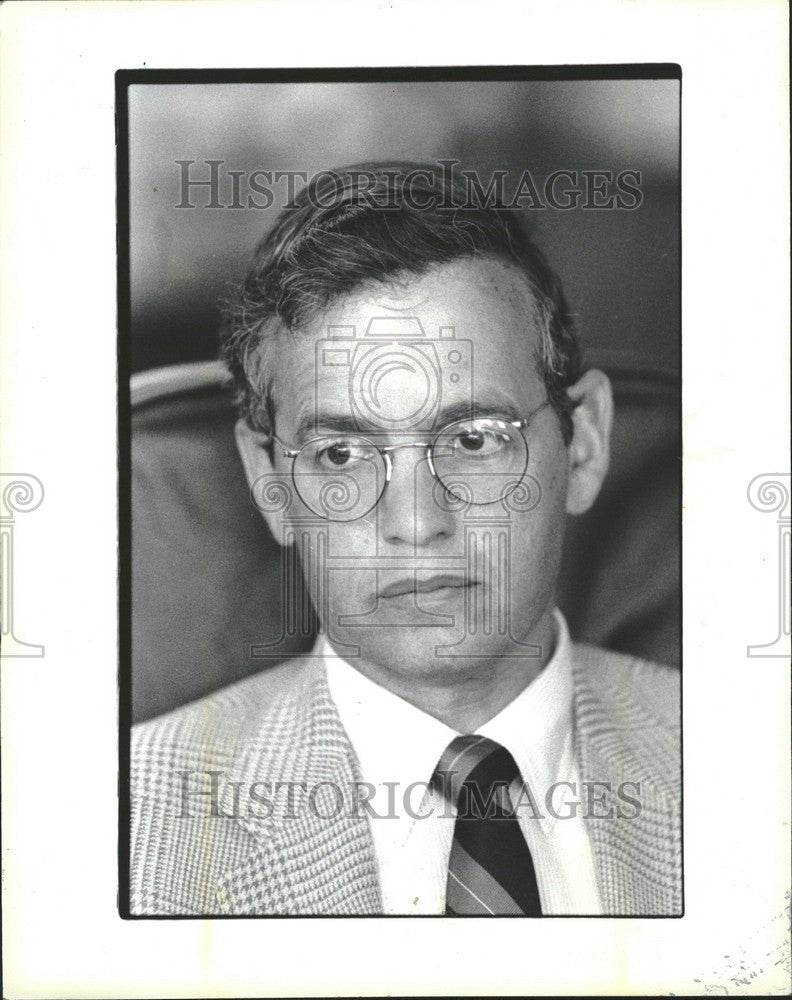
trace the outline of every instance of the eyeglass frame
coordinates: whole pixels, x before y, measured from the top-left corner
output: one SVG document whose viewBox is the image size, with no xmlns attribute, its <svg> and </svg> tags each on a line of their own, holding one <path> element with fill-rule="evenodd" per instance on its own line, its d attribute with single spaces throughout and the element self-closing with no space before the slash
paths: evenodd
<svg viewBox="0 0 792 1000">
<path fill-rule="evenodd" d="M 437 472 L 434 464 L 432 452 L 439 438 L 451 427 L 466 420 L 487 419 L 502 419 L 495 417 L 480 417 L 464 418 L 451 421 L 437 432 L 430 441 L 407 442 L 381 447 L 363 434 L 349 434 L 345 436 L 358 438 L 365 442 L 381 455 L 385 469 L 385 480 L 381 491 L 372 507 L 351 520 L 358 520 L 380 503 L 391 480 L 393 469 L 393 462 L 390 456 L 392 452 L 405 448 L 420 447 L 425 449 L 427 464 L 435 480 L 453 496 L 453 491 L 449 490 Z M 280 446 L 283 457 L 292 459 L 291 475 L 295 490 L 301 496 L 294 474 L 294 463 L 303 450 L 316 442 L 334 436 L 330 434 L 315 436 L 296 449 L 287 447 L 286 443 L 270 430 L 266 435 L 268 440 L 261 443 L 266 447 L 274 441 Z M 535 416 L 551 404 L 551 400 L 547 398 L 524 417 L 513 420 L 504 420 L 503 423 L 516 428 L 522 432 L 526 431 Z M 526 450 L 526 464 L 520 477 L 509 492 L 513 492 L 527 472 L 529 449 L 523 433 L 523 439 Z M 470 501 L 474 506 L 485 506 L 496 501 Z"/>
</svg>

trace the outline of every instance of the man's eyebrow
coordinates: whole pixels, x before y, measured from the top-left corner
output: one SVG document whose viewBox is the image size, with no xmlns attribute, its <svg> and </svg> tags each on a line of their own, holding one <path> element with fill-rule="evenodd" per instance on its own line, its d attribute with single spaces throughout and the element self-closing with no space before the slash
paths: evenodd
<svg viewBox="0 0 792 1000">
<path fill-rule="evenodd" d="M 514 402 L 494 398 L 474 402 L 462 400 L 441 408 L 432 422 L 432 428 L 416 428 L 416 433 L 430 433 L 431 429 L 438 430 L 448 424 L 461 420 L 492 416 L 496 416 L 509 420 L 521 419 Z M 350 414 L 321 413 L 305 413 L 298 421 L 295 435 L 297 442 L 302 443 L 325 431 L 347 434 L 364 434 L 382 431 L 382 425 L 378 425 L 373 421 L 369 423 Z"/>
<path fill-rule="evenodd" d="M 351 434 L 359 434 L 364 429 L 360 421 L 350 414 L 324 413 L 306 413 L 298 421 L 295 435 L 298 442 L 303 442 L 310 439 L 318 434 L 320 428 L 328 430 Z"/>
<path fill-rule="evenodd" d="M 459 401 L 446 407 L 441 408 L 435 419 L 435 426 L 439 428 L 447 424 L 460 420 L 484 417 L 499 417 L 511 420 L 516 420 L 520 418 L 517 407 L 513 402 L 504 399 L 494 398 L 471 401 Z"/>
</svg>

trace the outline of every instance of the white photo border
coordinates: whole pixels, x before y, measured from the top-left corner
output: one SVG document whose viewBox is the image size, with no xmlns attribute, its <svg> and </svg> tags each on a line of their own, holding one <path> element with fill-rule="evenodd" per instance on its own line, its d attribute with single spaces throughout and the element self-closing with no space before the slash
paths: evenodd
<svg viewBox="0 0 792 1000">
<path fill-rule="evenodd" d="M 748 501 L 748 486 L 758 475 L 786 473 L 789 453 L 788 12 L 784 2 L 508 3 L 275 3 L 8 3 L 0 10 L 1 302 L 3 470 L 34 475 L 44 486 L 44 500 L 18 532 L 14 580 L 18 634 L 44 647 L 44 656 L 2 659 L 4 969 L 7 996 L 92 997 L 443 994 L 647 995 L 732 993 L 785 995 L 789 988 L 789 657 L 748 657 L 747 649 L 772 639 L 779 584 L 777 520 Z M 685 916 L 680 920 L 436 921 L 393 920 L 123 921 L 117 911 L 117 564 L 115 72 L 119 69 L 263 67 L 677 63 L 682 67 L 684 539 Z"/>
</svg>

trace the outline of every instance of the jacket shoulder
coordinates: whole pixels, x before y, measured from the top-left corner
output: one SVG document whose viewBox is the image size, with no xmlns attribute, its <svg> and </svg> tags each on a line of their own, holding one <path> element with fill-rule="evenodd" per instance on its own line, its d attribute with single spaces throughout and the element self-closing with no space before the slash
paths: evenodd
<svg viewBox="0 0 792 1000">
<path fill-rule="evenodd" d="M 224 873 L 234 869 L 255 847 L 250 834 L 235 817 L 228 790 L 241 760 L 266 758 L 266 753 L 280 754 L 298 729 L 300 699 L 311 679 L 310 662 L 296 658 L 235 683 L 180 708 L 132 727 L 130 753 L 130 912 L 149 915 L 213 914 L 222 911 L 217 890 Z"/>
<path fill-rule="evenodd" d="M 300 658 L 293 658 L 229 685 L 169 712 L 132 726 L 132 749 L 173 747 L 195 745 L 232 747 L 258 724 L 261 717 L 298 698 L 309 682 L 310 661 Z"/>
<path fill-rule="evenodd" d="M 576 678 L 581 693 L 608 713 L 614 720 L 627 719 L 632 712 L 670 731 L 678 732 L 680 724 L 680 673 L 677 669 L 625 654 L 613 652 L 589 645 L 575 644 L 573 648 Z"/>
<path fill-rule="evenodd" d="M 608 764 L 631 779 L 637 775 L 649 781 L 662 793 L 678 799 L 681 789 L 681 727 L 680 674 L 678 670 L 631 656 L 584 645 L 574 645 L 575 721 L 579 739 L 585 743 L 587 758 Z"/>
</svg>

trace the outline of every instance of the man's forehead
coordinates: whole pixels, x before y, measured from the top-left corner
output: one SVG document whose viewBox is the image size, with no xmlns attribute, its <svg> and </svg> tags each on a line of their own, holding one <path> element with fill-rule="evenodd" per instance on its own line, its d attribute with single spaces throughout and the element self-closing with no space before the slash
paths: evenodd
<svg viewBox="0 0 792 1000">
<path fill-rule="evenodd" d="M 419 335 L 418 322 L 427 337 L 438 337 L 438 326 L 453 327 L 458 336 L 476 337 L 483 348 L 493 341 L 498 326 L 502 332 L 515 335 L 518 346 L 528 341 L 531 347 L 538 332 L 536 303 L 527 277 L 512 266 L 498 260 L 486 258 L 466 258 L 432 266 L 419 275 L 400 275 L 390 282 L 364 282 L 346 294 L 336 297 L 323 309 L 317 310 L 293 337 L 282 338 L 284 349 L 291 350 L 322 339 L 334 328 L 353 327 L 357 338 L 384 336 L 391 332 Z M 375 325 L 367 332 L 372 320 Z"/>
<path fill-rule="evenodd" d="M 525 279 L 512 268 L 491 260 L 468 260 L 431 268 L 427 273 L 388 285 L 366 286 L 336 301 L 293 336 L 281 337 L 272 361 L 277 412 L 294 427 L 310 412 L 317 418 L 328 412 L 340 419 L 352 412 L 361 423 L 400 431 L 432 423 L 441 409 L 497 405 L 499 411 L 537 401 L 536 357 L 539 338 L 535 307 Z"/>
</svg>

